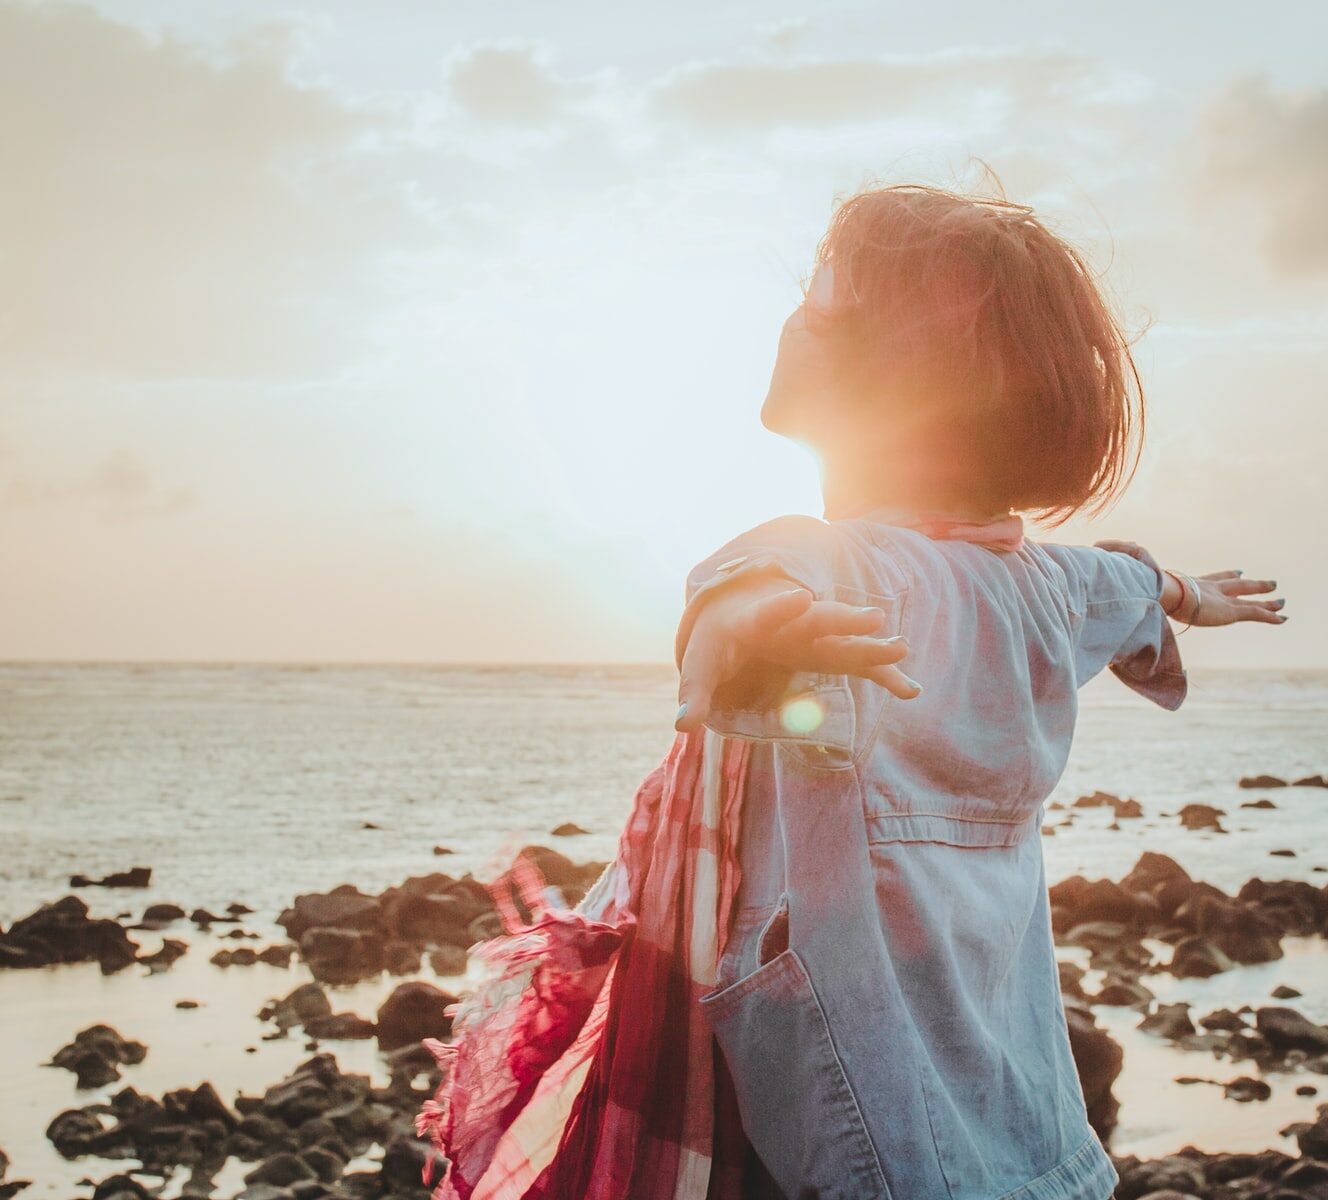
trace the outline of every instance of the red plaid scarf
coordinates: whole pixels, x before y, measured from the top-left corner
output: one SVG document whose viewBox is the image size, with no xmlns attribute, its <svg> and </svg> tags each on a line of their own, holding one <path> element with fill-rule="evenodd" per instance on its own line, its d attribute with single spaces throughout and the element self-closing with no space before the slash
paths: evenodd
<svg viewBox="0 0 1328 1200">
<path fill-rule="evenodd" d="M 426 1041 L 446 1074 L 434 1099 L 426 1102 L 416 1124 L 449 1159 L 433 1200 L 737 1200 L 744 1142 L 723 1063 L 695 999 L 713 988 L 738 881 L 737 832 L 751 744 L 702 730 L 678 734 L 669 752 L 639 786 L 615 859 L 576 909 L 551 904 L 536 866 L 522 858 L 492 889 L 507 932 L 470 949 L 487 967 L 485 981 L 453 1007 L 453 1042 Z M 534 919 L 525 925 L 502 884 L 514 884 Z"/>
</svg>

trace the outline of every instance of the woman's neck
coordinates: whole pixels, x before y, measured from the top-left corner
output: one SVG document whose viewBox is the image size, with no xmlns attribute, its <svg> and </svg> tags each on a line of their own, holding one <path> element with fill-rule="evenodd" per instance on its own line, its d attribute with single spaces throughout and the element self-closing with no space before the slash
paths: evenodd
<svg viewBox="0 0 1328 1200">
<path fill-rule="evenodd" d="M 882 461 L 863 466 L 848 467 L 824 463 L 822 473 L 823 518 L 827 520 L 851 518 L 884 506 L 911 512 L 944 512 L 959 516 L 982 517 L 991 515 L 970 499 L 957 497 L 952 490 L 939 487 L 935 480 L 928 481 L 917 477 L 917 473 L 897 464 Z"/>
</svg>

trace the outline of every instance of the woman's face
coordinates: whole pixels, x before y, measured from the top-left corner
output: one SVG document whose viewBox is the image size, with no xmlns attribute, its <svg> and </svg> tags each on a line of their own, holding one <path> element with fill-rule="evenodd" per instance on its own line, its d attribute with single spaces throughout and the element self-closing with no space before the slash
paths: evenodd
<svg viewBox="0 0 1328 1200">
<path fill-rule="evenodd" d="M 829 349 L 824 340 L 807 328 L 807 304 L 829 307 L 834 295 L 833 267 L 823 263 L 813 276 L 806 299 L 786 319 L 781 330 L 771 382 L 760 415 L 763 427 L 784 436 L 818 446 L 838 416 L 838 398 L 833 392 Z"/>
</svg>

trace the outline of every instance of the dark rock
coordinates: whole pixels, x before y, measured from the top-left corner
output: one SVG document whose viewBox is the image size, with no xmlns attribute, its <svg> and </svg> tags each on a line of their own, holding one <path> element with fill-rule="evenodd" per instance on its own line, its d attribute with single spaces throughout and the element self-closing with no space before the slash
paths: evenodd
<svg viewBox="0 0 1328 1200">
<path fill-rule="evenodd" d="M 283 1030 L 306 1024 L 310 1021 L 331 1016 L 332 1008 L 326 992 L 318 983 L 311 982 L 300 985 L 283 998 L 269 1002 L 258 1014 L 261 1020 L 273 1020 Z"/>
<path fill-rule="evenodd" d="M 316 1178 L 316 1173 L 303 1159 L 292 1153 L 284 1152 L 273 1156 L 245 1175 L 244 1180 L 246 1184 L 264 1183 L 282 1186 L 288 1185 L 300 1180 Z"/>
<path fill-rule="evenodd" d="M 1064 997 L 1085 1001 L 1086 997 L 1083 990 L 1082 981 L 1085 973 L 1084 968 L 1075 963 L 1059 960 L 1057 964 L 1061 990 Z"/>
<path fill-rule="evenodd" d="M 160 903 L 147 906 L 140 923 L 144 928 L 159 929 L 185 917 L 185 911 L 178 905 L 167 903 Z"/>
<path fill-rule="evenodd" d="M 155 974 L 168 969 L 181 957 L 188 951 L 188 944 L 178 939 L 164 938 L 161 947 L 154 953 L 142 957 L 138 960 L 149 967 L 150 973 Z"/>
<path fill-rule="evenodd" d="M 424 981 L 413 981 L 397 986 L 380 1007 L 377 1014 L 377 1033 L 380 1046 L 384 1049 L 391 1049 L 420 1041 L 425 1038 L 444 1039 L 451 1032 L 451 1016 L 444 1012 L 445 1007 L 458 1001 L 456 996 Z"/>
<path fill-rule="evenodd" d="M 1275 960 L 1284 956 L 1280 942 L 1282 930 L 1255 906 L 1243 904 L 1223 895 L 1198 894 L 1176 910 L 1175 920 L 1206 938 L 1234 962 L 1247 965 Z"/>
<path fill-rule="evenodd" d="M 560 892 L 565 903 L 572 906 L 579 902 L 601 872 L 604 864 L 591 863 L 579 865 L 552 848 L 539 845 L 527 845 L 519 851 L 509 872 L 517 869 L 519 865 L 534 866 L 546 887 L 554 887 Z M 519 915 L 526 921 L 532 916 L 520 899 L 519 890 L 511 888 Z M 495 883 L 495 887 L 506 887 L 506 873 Z"/>
<path fill-rule="evenodd" d="M 1273 1047 L 1281 1051 L 1301 1049 L 1317 1053 L 1328 1051 L 1328 1026 L 1317 1024 L 1290 1007 L 1270 1007 L 1259 1008 L 1256 1014 L 1256 1028 Z"/>
<path fill-rule="evenodd" d="M 180 999 L 175 1004 L 175 1008 L 183 1010 L 192 1010 L 200 1007 L 200 1003 L 192 999 Z"/>
<path fill-rule="evenodd" d="M 299 940 L 300 955 L 318 980 L 331 983 L 349 983 L 381 973 L 385 966 L 384 941 L 381 934 L 370 930 L 336 927 L 311 927 L 303 933 Z"/>
<path fill-rule="evenodd" d="M 1323 931 L 1328 922 L 1328 898 L 1322 890 L 1307 882 L 1290 880 L 1270 881 L 1254 878 L 1247 881 L 1237 893 L 1237 900 L 1253 907 L 1262 918 L 1284 934 L 1305 936 Z"/>
<path fill-rule="evenodd" d="M 1088 1118 L 1093 1129 L 1103 1141 L 1108 1140 L 1117 1120 L 1118 1103 L 1112 1091 L 1112 1087 L 1123 1066 L 1123 1051 L 1105 1030 L 1096 1025 L 1090 1011 L 1076 1004 L 1066 1004 L 1065 1012 L 1071 1047 L 1087 1108 Z"/>
<path fill-rule="evenodd" d="M 1301 1154 L 1308 1158 L 1321 1159 L 1328 1159 L 1328 1113 L 1321 1111 L 1314 1122 L 1297 1131 L 1294 1135 Z"/>
<path fill-rule="evenodd" d="M 1265 810 L 1274 809 L 1278 807 L 1271 799 L 1263 798 L 1252 802 L 1244 802 L 1239 806 L 1243 809 Z"/>
<path fill-rule="evenodd" d="M 421 951 L 415 946 L 405 941 L 391 941 L 384 946 L 383 959 L 385 968 L 391 975 L 413 975 L 419 972 L 422 958 Z"/>
<path fill-rule="evenodd" d="M 1145 1016 L 1138 1026 L 1141 1030 L 1158 1034 L 1170 1040 L 1174 1040 L 1197 1033 L 1188 1012 L 1188 1005 L 1182 1001 L 1168 1004 L 1160 1004 L 1153 1013 Z"/>
<path fill-rule="evenodd" d="M 334 1183 L 345 1170 L 346 1161 L 323 1145 L 315 1144 L 301 1151 L 300 1157 L 309 1167 L 322 1183 Z"/>
<path fill-rule="evenodd" d="M 439 976 L 461 975 L 467 970 L 468 956 L 467 951 L 457 946 L 449 945 L 431 950 L 427 956 L 431 969 Z"/>
<path fill-rule="evenodd" d="M 1222 826 L 1219 818 L 1223 815 L 1223 811 L 1210 805 L 1190 803 L 1184 806 L 1177 815 L 1183 827 L 1193 830 L 1212 830 L 1218 832 L 1226 832 Z"/>
<path fill-rule="evenodd" d="M 1104 982 L 1097 995 L 1091 999 L 1091 1003 L 1110 1007 L 1123 1006 L 1147 1005 L 1153 998 L 1153 994 L 1147 987 L 1135 980 L 1130 980 L 1109 976 Z"/>
<path fill-rule="evenodd" d="M 1303 787 L 1311 787 L 1328 788 L 1328 779 L 1324 775 L 1320 773 L 1299 778 L 1293 781 L 1292 786 Z"/>
<path fill-rule="evenodd" d="M 257 957 L 260 962 L 270 965 L 284 968 L 289 966 L 296 949 L 294 945 L 285 943 L 270 945 L 258 953 Z"/>
<path fill-rule="evenodd" d="M 1182 1155 L 1176 1155 L 1137 1164 L 1120 1171 L 1121 1181 L 1114 1195 L 1121 1200 L 1141 1200 L 1146 1197 L 1169 1193 L 1184 1196 L 1205 1197 L 1210 1193 L 1204 1178 L 1203 1165 Z"/>
<path fill-rule="evenodd" d="M 1050 889 L 1052 903 L 1069 909 L 1073 914 L 1073 925 L 1100 921 L 1118 922 L 1124 925 L 1138 925 L 1148 910 L 1142 907 L 1140 898 L 1113 881 L 1103 879 L 1094 881 L 1085 880 L 1068 890 L 1065 885 L 1069 880 Z M 1082 877 L 1071 877 L 1076 880 Z"/>
<path fill-rule="evenodd" d="M 408 892 L 399 892 L 384 898 L 392 931 L 398 938 L 421 945 L 462 944 L 468 924 L 480 911 L 463 896 L 452 894 L 419 895 Z"/>
<path fill-rule="evenodd" d="M 1161 884 L 1177 881 L 1192 882 L 1188 873 L 1178 862 L 1167 855 L 1151 851 L 1145 851 L 1128 874 L 1120 882 L 1129 891 L 1142 892 L 1152 891 Z"/>
<path fill-rule="evenodd" d="M 240 947 L 233 949 L 222 949 L 211 955 L 210 962 L 221 967 L 254 965 L 258 960 L 257 952 L 251 947 Z"/>
<path fill-rule="evenodd" d="M 1286 985 L 1279 985 L 1272 990 L 1270 994 L 1273 998 L 1286 999 L 1299 997 L 1303 994 L 1293 987 Z"/>
<path fill-rule="evenodd" d="M 322 1040 L 360 1040 L 374 1038 L 377 1029 L 374 1023 L 353 1013 L 342 1013 L 312 1018 L 304 1023 L 304 1030 L 308 1036 Z"/>
<path fill-rule="evenodd" d="M 1233 960 L 1207 939 L 1195 934 L 1184 938 L 1176 944 L 1172 959 L 1166 969 L 1178 978 L 1206 978 L 1232 968 L 1235 964 Z"/>
<path fill-rule="evenodd" d="M 385 933 L 382 910 L 376 898 L 362 894 L 353 885 L 343 885 L 326 894 L 309 894 L 298 896 L 292 906 L 280 915 L 278 922 L 292 939 L 300 941 L 306 932 L 317 927 L 367 931 Z"/>
<path fill-rule="evenodd" d="M 263 1183 L 259 1181 L 249 1185 L 241 1191 L 235 1193 L 235 1200 L 297 1200 L 294 1187 L 284 1188 L 274 1183 Z"/>
<path fill-rule="evenodd" d="M 207 929 L 211 924 L 225 921 L 229 919 L 215 915 L 205 908 L 197 908 L 189 914 L 189 920 L 202 929 Z"/>
<path fill-rule="evenodd" d="M 338 1088 L 344 1078 L 338 1068 L 335 1060 L 330 1054 L 316 1054 L 279 1083 L 268 1089 L 263 1098 L 262 1111 L 286 1125 L 296 1127 L 311 1118 L 321 1116 L 337 1107 L 340 1102 Z"/>
<path fill-rule="evenodd" d="M 124 1039 L 115 1029 L 106 1025 L 95 1025 L 79 1032 L 71 1043 L 58 1050 L 51 1060 L 51 1065 L 74 1071 L 77 1077 L 77 1086 L 82 1089 L 104 1086 L 120 1078 L 119 1066 L 142 1063 L 148 1048 L 141 1043 Z"/>
<path fill-rule="evenodd" d="M 27 968 L 74 962 L 98 961 L 104 974 L 112 974 L 135 961 L 138 947 L 115 920 L 89 918 L 87 906 L 78 897 L 68 896 L 61 900 L 41 907 L 31 914 L 16 921 L 0 938 L 0 967 Z"/>
<path fill-rule="evenodd" d="M 1200 1018 L 1198 1022 L 1200 1027 L 1209 1030 L 1220 1030 L 1230 1032 L 1241 1032 L 1250 1028 L 1241 1015 L 1228 1009 L 1223 1008 L 1214 1011 Z"/>
<path fill-rule="evenodd" d="M 1269 851 L 1269 856 L 1286 857 L 1296 857 L 1297 855 L 1296 851 L 1291 849 L 1276 849 Z"/>
<path fill-rule="evenodd" d="M 468 946 L 472 946 L 478 942 L 486 941 L 501 935 L 505 932 L 501 919 L 495 910 L 478 915 L 467 927 Z"/>
<path fill-rule="evenodd" d="M 408 1195 L 422 1191 L 425 1166 L 430 1168 L 430 1180 L 436 1184 L 446 1160 L 431 1144 L 413 1137 L 399 1137 L 390 1142 L 385 1150 L 381 1172 L 383 1187 L 390 1192 Z"/>
<path fill-rule="evenodd" d="M 442 845 L 434 845 L 432 853 L 436 856 L 441 856 L 456 853 L 455 849 Z"/>
<path fill-rule="evenodd" d="M 571 836 L 587 834 L 590 832 L 574 822 L 565 822 L 560 824 L 550 831 L 552 836 Z"/>
<path fill-rule="evenodd" d="M 1138 801 L 1132 798 L 1126 799 L 1101 791 L 1097 792 L 1077 798 L 1073 805 L 1074 808 L 1112 807 L 1116 820 L 1141 818 L 1144 812 Z"/>
<path fill-rule="evenodd" d="M 1224 1086 L 1224 1097 L 1243 1103 L 1268 1100 L 1272 1093 L 1271 1088 L 1265 1081 L 1246 1076 L 1242 1076 L 1228 1082 Z"/>
<path fill-rule="evenodd" d="M 93 1193 L 93 1200 L 149 1200 L 151 1194 L 145 1186 L 128 1174 L 118 1174 L 109 1177 L 97 1185 Z"/>
<path fill-rule="evenodd" d="M 150 886 L 152 868 L 142 867 L 134 867 L 127 871 L 114 873 L 95 880 L 83 875 L 75 875 L 70 878 L 70 886 L 77 888 L 97 886 L 109 888 L 145 888 Z"/>
<path fill-rule="evenodd" d="M 1266 774 L 1240 778 L 1238 787 L 1245 789 L 1269 789 L 1289 786 L 1286 780 Z"/>
</svg>

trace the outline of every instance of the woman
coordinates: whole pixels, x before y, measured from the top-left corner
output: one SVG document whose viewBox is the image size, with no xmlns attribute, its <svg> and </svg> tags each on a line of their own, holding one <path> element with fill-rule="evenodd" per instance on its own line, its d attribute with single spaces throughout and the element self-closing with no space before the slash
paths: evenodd
<svg viewBox="0 0 1328 1200">
<path fill-rule="evenodd" d="M 908 1200 L 1106 1200 L 1118 1177 L 1087 1120 L 1062 1010 L 1039 833 L 1045 801 L 1063 772 L 1075 724 L 1077 689 L 1105 668 L 1166 710 L 1182 704 L 1187 684 L 1169 617 L 1190 626 L 1286 621 L 1272 583 L 1225 570 L 1197 578 L 1164 569 L 1135 544 L 1059 545 L 1023 537 L 1022 514 L 1056 525 L 1075 513 L 1099 513 L 1128 483 L 1138 459 L 1144 402 L 1128 345 L 1080 257 L 1021 206 L 912 184 L 863 191 L 841 204 L 820 247 L 810 293 L 785 323 L 761 423 L 816 450 L 823 469 L 824 518 L 778 517 L 731 540 L 691 570 L 677 640 L 681 732 L 701 728 L 752 742 L 738 853 L 742 874 L 717 985 L 699 1000 L 718 1042 L 751 1148 L 751 1194 Z"/>
</svg>

